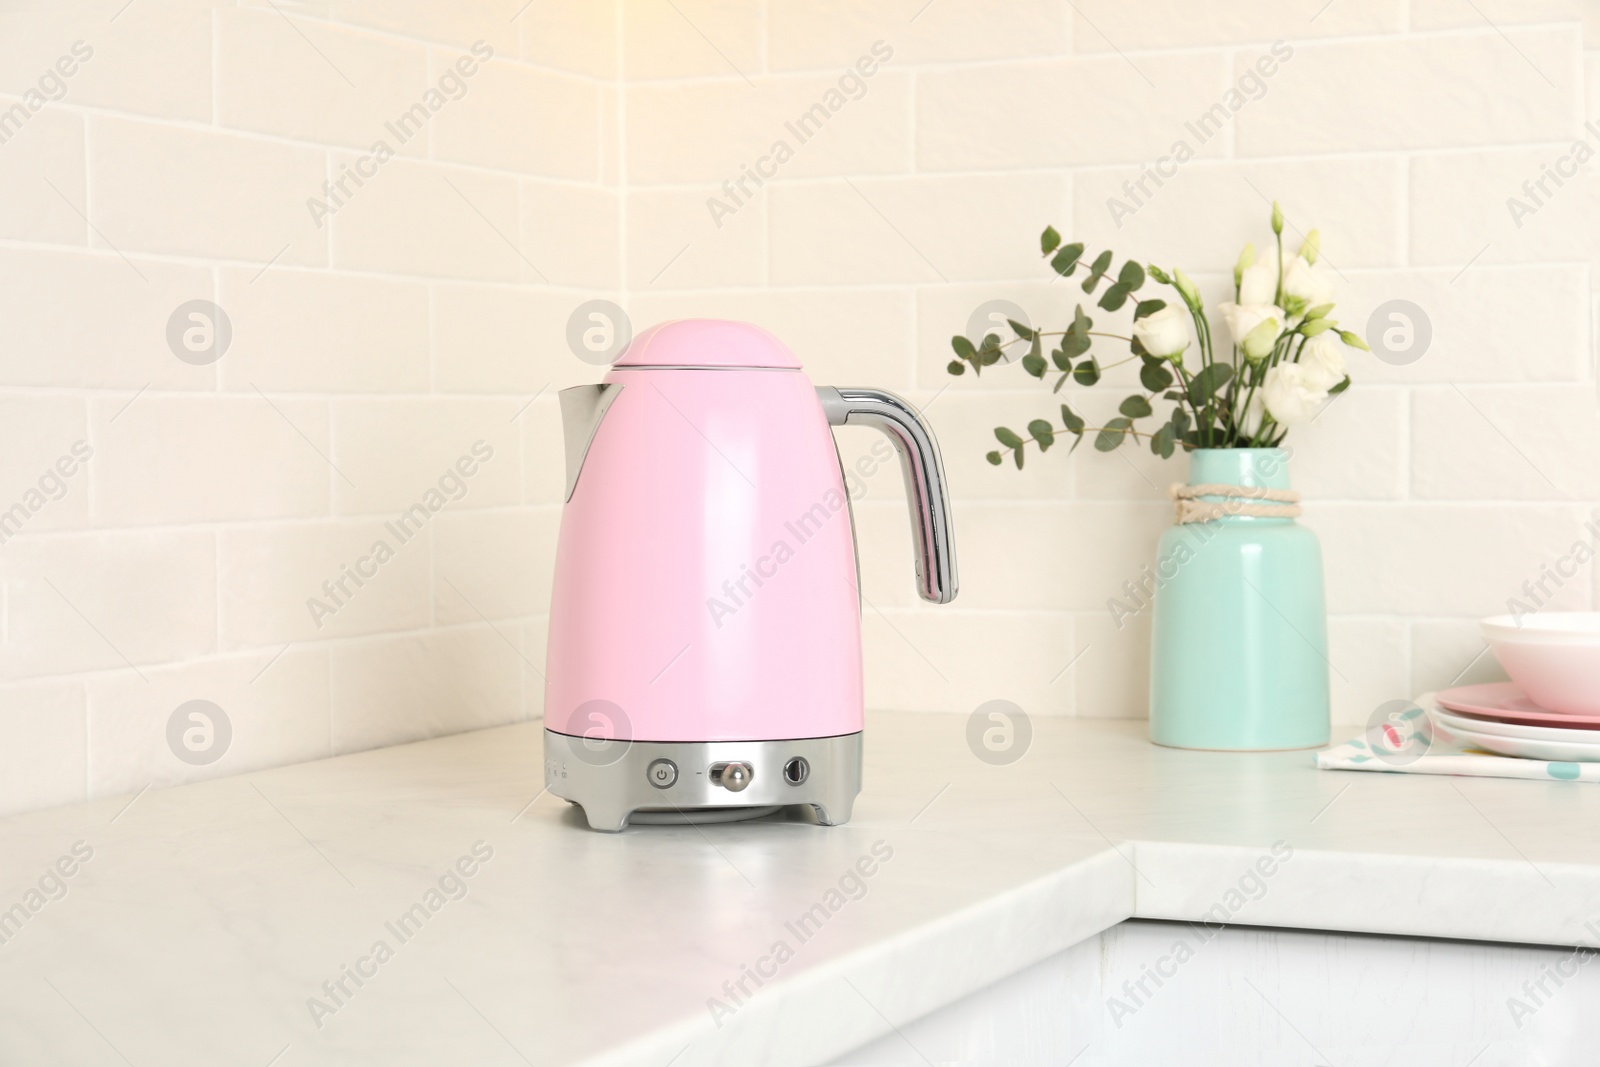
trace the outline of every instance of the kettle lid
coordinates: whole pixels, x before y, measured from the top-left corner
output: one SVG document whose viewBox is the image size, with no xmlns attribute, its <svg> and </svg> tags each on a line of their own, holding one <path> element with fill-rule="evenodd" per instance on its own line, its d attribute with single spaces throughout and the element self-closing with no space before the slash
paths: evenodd
<svg viewBox="0 0 1600 1067">
<path fill-rule="evenodd" d="M 682 319 L 656 324 L 637 334 L 613 365 L 617 367 L 688 367 L 800 369 L 801 365 L 790 349 L 767 331 L 750 323 L 713 319 Z"/>
</svg>

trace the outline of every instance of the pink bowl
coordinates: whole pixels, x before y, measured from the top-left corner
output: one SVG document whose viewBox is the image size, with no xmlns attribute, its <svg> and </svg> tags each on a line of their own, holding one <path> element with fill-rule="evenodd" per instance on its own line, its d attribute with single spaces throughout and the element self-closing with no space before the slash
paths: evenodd
<svg viewBox="0 0 1600 1067">
<path fill-rule="evenodd" d="M 1549 612 L 1526 616 L 1498 616 L 1481 620 L 1482 633 L 1509 676 L 1537 705 L 1552 712 L 1577 715 L 1600 715 L 1600 612 Z"/>
</svg>

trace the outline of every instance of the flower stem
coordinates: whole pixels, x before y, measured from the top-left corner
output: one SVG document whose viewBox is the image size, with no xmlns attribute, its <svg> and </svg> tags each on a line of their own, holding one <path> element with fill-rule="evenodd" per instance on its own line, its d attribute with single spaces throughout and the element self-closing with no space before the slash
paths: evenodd
<svg viewBox="0 0 1600 1067">
<path fill-rule="evenodd" d="M 1275 294 L 1274 303 L 1281 306 L 1283 297 L 1283 276 L 1284 272 L 1282 235 L 1280 230 L 1275 236 L 1278 255 L 1278 276 Z"/>
</svg>

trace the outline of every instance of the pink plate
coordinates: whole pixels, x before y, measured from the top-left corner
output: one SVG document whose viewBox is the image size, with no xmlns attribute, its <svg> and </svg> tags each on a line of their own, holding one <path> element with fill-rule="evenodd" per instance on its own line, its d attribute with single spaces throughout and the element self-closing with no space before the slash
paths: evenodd
<svg viewBox="0 0 1600 1067">
<path fill-rule="evenodd" d="M 1550 711 L 1536 705 L 1514 683 L 1489 683 L 1458 687 L 1438 692 L 1434 697 L 1438 704 L 1448 710 L 1467 717 L 1532 726 L 1551 726 L 1572 729 L 1587 729 L 1600 731 L 1600 715 L 1563 714 Z"/>
</svg>

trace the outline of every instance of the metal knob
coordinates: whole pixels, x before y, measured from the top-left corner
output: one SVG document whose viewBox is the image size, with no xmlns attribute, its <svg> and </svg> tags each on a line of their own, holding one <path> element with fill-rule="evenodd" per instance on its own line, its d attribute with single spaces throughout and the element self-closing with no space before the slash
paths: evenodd
<svg viewBox="0 0 1600 1067">
<path fill-rule="evenodd" d="M 664 789 L 673 785 L 677 779 L 678 773 L 677 767 L 671 759 L 660 758 L 651 762 L 647 768 L 647 779 L 651 785 L 659 789 Z"/>
<path fill-rule="evenodd" d="M 717 777 L 718 784 L 731 792 L 739 792 L 744 790 L 750 783 L 753 778 L 753 769 L 749 763 L 741 762 L 732 762 L 723 766 Z"/>
</svg>

